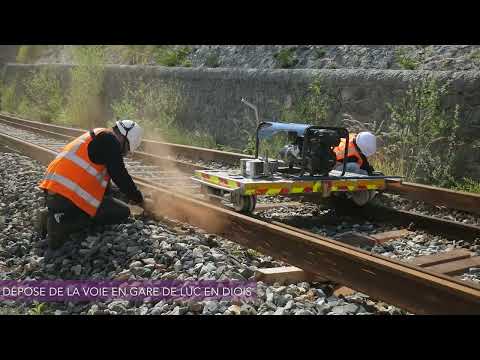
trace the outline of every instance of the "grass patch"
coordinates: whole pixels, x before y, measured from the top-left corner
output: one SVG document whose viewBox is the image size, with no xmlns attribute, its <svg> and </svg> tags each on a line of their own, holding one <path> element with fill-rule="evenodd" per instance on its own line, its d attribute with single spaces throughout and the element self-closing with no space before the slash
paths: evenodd
<svg viewBox="0 0 480 360">
<path fill-rule="evenodd" d="M 419 65 L 419 62 L 413 57 L 409 55 L 408 55 L 404 49 L 397 49 L 395 55 L 395 59 L 396 61 L 399 65 L 401 69 L 406 70 L 414 70 L 418 69 Z"/>
<path fill-rule="evenodd" d="M 456 190 L 465 192 L 476 193 L 480 193 L 480 181 L 469 178 L 465 178 L 461 180 L 463 181 L 457 181 L 453 187 Z"/>
<path fill-rule="evenodd" d="M 276 67 L 285 69 L 294 67 L 297 64 L 299 60 L 296 58 L 295 53 L 295 48 L 285 48 L 283 49 L 282 49 L 274 55 L 274 57 L 276 61 Z"/>
<path fill-rule="evenodd" d="M 46 49 L 48 47 L 45 45 L 23 45 L 19 47 L 16 58 L 16 62 L 19 63 L 33 63 L 40 58 Z"/>
<path fill-rule="evenodd" d="M 192 66 L 191 62 L 188 58 L 192 50 L 189 46 L 147 45 L 123 45 L 121 46 L 110 46 L 108 50 L 113 50 L 117 52 L 121 59 L 122 63 L 126 63 L 132 65 L 140 65 L 155 64 L 163 66 L 176 67 L 188 67 Z"/>
<path fill-rule="evenodd" d="M 160 65 L 172 67 L 191 67 L 192 65 L 191 61 L 187 57 L 192 52 L 191 48 L 187 47 L 180 47 L 178 48 L 164 48 L 160 52 L 156 54 L 155 59 L 156 63 Z"/>
</svg>

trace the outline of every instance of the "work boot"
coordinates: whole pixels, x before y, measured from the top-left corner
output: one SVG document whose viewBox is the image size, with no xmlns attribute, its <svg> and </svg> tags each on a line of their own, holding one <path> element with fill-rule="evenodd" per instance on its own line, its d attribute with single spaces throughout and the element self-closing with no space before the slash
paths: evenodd
<svg viewBox="0 0 480 360">
<path fill-rule="evenodd" d="M 62 224 L 61 219 L 64 213 L 58 213 L 54 214 L 49 212 L 47 222 L 47 239 L 48 245 L 50 249 L 54 250 L 58 249 L 63 246 L 63 245 L 68 238 L 69 232 L 69 227 L 64 224 Z"/>
<path fill-rule="evenodd" d="M 73 217 L 71 216 L 66 216 L 66 214 L 62 212 L 51 212 L 48 214 L 47 229 L 47 239 L 49 247 L 53 250 L 55 250 L 63 246 L 66 241 L 70 240 L 70 235 L 79 232 L 83 230 L 87 227 L 89 222 L 85 218 L 77 216 Z"/>
<path fill-rule="evenodd" d="M 44 209 L 39 209 L 36 214 L 35 223 L 34 221 L 35 230 L 40 234 L 42 239 L 47 235 L 47 229 L 48 213 L 48 209 L 46 208 L 42 208 Z"/>
</svg>

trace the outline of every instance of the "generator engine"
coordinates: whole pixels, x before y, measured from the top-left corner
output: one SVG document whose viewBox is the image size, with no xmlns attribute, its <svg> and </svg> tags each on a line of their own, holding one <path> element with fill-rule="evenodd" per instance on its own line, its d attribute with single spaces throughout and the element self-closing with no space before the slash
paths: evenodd
<svg viewBox="0 0 480 360">
<path fill-rule="evenodd" d="M 297 167 L 304 168 L 305 171 L 309 172 L 311 176 L 317 175 L 326 176 L 334 167 L 336 163 L 336 155 L 332 149 L 340 144 L 340 136 L 337 131 L 330 129 L 309 129 L 308 133 L 303 137 L 296 136 L 293 144 L 286 145 L 280 152 L 280 157 L 290 168 Z M 293 134 L 289 134 L 289 140 L 293 140 Z M 305 136 L 307 139 L 305 142 Z"/>
</svg>

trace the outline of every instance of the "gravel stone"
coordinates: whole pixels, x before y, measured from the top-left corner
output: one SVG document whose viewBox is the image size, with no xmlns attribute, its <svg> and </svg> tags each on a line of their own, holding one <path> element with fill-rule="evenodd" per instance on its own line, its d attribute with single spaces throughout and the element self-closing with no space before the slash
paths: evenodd
<svg viewBox="0 0 480 360">
<path fill-rule="evenodd" d="M 81 274 L 82 270 L 82 265 L 78 264 L 79 265 L 76 265 L 72 267 L 71 266 L 71 270 L 75 275 L 79 276 Z"/>
<path fill-rule="evenodd" d="M 204 314 L 210 315 L 216 313 L 219 309 L 219 305 L 217 301 L 206 301 L 203 308 L 203 314 Z"/>
</svg>

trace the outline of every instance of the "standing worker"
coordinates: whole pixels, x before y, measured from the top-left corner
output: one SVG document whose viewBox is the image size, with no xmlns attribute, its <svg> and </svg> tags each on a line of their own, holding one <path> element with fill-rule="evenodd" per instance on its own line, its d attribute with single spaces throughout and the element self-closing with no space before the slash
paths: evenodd
<svg viewBox="0 0 480 360">
<path fill-rule="evenodd" d="M 143 130 L 137 123 L 131 120 L 122 120 L 117 122 L 113 128 L 96 128 L 82 135 L 66 145 L 53 161 L 49 164 L 44 177 L 39 186 L 45 192 L 48 211 L 41 211 L 39 216 L 37 225 L 43 236 L 47 233 L 48 244 L 50 248 L 56 249 L 62 246 L 70 234 L 84 229 L 93 223 L 102 225 L 120 223 L 130 217 L 130 210 L 127 204 L 112 197 L 109 193 L 111 178 L 132 203 L 143 204 L 143 196 L 136 186 L 125 167 L 123 157 L 137 149 L 142 140 Z"/>
</svg>

